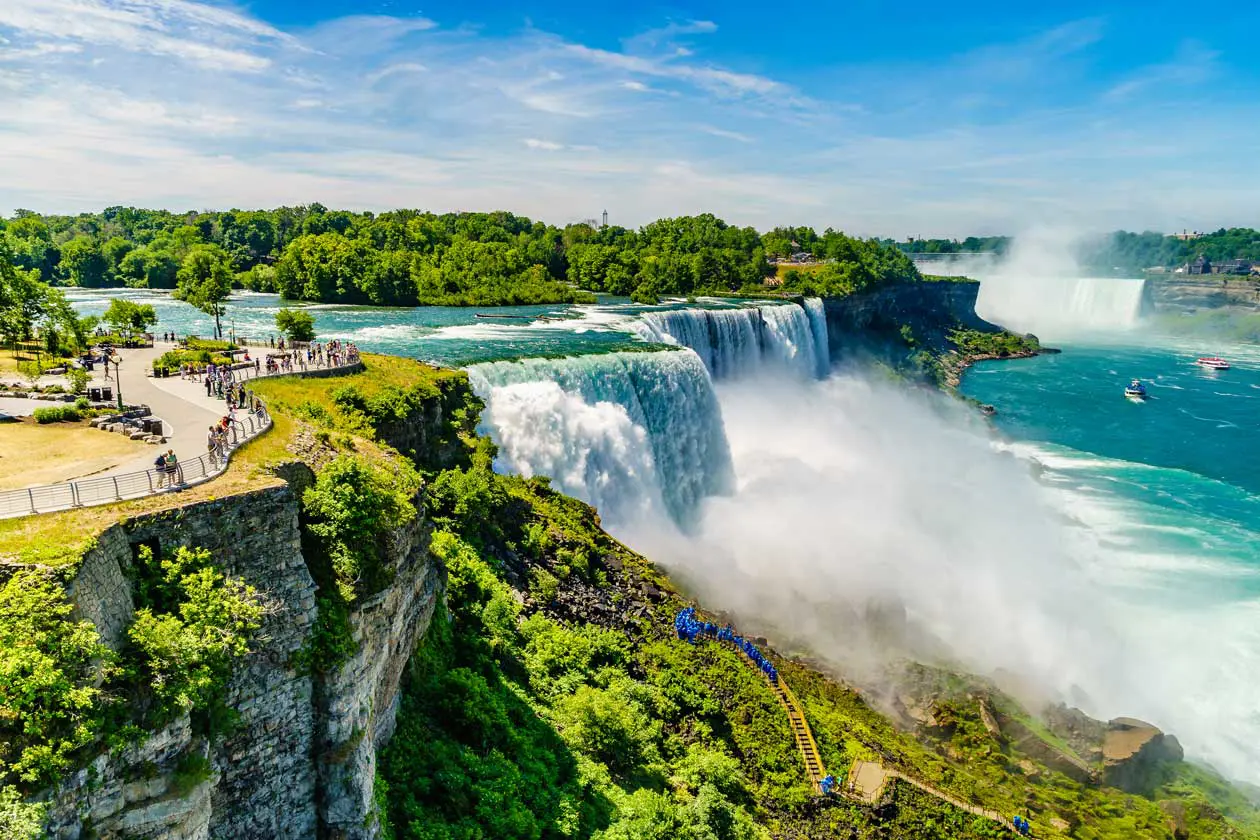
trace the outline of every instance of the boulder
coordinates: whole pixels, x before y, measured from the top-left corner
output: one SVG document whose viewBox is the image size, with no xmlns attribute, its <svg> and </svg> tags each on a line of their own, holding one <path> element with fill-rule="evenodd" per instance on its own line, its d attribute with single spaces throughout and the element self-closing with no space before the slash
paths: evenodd
<svg viewBox="0 0 1260 840">
<path fill-rule="evenodd" d="M 1175 800 L 1166 800 L 1159 803 L 1159 807 L 1167 819 L 1169 828 L 1176 840 L 1187 840 L 1191 837 L 1185 803 Z"/>
<path fill-rule="evenodd" d="M 1172 765 L 1182 761 L 1184 753 L 1176 738 L 1166 734 L 1151 724 L 1132 718 L 1118 718 L 1108 722 L 1103 741 L 1103 778 L 1105 783 L 1133 794 L 1150 795 L 1167 777 Z"/>
</svg>

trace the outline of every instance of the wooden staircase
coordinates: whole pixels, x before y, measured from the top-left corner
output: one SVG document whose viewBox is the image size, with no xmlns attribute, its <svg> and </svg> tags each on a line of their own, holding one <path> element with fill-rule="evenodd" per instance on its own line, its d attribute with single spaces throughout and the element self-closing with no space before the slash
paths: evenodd
<svg viewBox="0 0 1260 840">
<path fill-rule="evenodd" d="M 778 681 L 769 683 L 786 711 L 795 741 L 803 759 L 807 774 L 816 793 L 822 794 L 821 783 L 825 775 L 817 745 L 799 702 L 782 677 Z"/>
</svg>

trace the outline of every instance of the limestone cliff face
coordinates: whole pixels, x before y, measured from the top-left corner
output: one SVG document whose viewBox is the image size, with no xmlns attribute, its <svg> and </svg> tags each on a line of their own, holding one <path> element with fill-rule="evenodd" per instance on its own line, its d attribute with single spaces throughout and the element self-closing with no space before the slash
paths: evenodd
<svg viewBox="0 0 1260 840">
<path fill-rule="evenodd" d="M 945 349 L 948 330 L 959 327 L 995 331 L 999 328 L 980 318 L 975 310 L 980 283 L 968 282 L 927 282 L 889 286 L 841 298 L 824 298 L 832 359 L 837 359 L 856 352 L 882 352 L 892 345 L 905 352 L 899 330 L 904 325 L 910 327 L 920 342 L 928 349 Z"/>
<path fill-rule="evenodd" d="M 182 545 L 208 548 L 227 572 L 239 576 L 265 593 L 269 610 L 255 651 L 237 670 L 230 687 L 229 704 L 239 713 L 239 725 L 231 736 L 212 747 L 194 733 L 186 716 L 134 747 L 104 755 L 64 782 L 55 795 L 48 828 L 51 837 L 228 838 L 313 837 L 318 826 L 314 806 L 316 775 L 311 756 L 315 717 L 311 678 L 294 669 L 290 660 L 308 637 L 315 618 L 314 584 L 301 554 L 297 499 L 288 487 L 279 487 L 140 517 L 110 527 L 87 554 L 68 590 L 81 616 L 94 622 L 108 644 L 119 647 L 134 612 L 131 572 L 140 545 L 167 552 Z M 176 769 L 194 752 L 209 758 L 213 773 L 190 790 Z"/>
<path fill-rule="evenodd" d="M 266 598 L 269 612 L 251 653 L 235 670 L 227 702 L 240 716 L 232 735 L 213 744 L 197 733 L 186 715 L 132 747 L 103 753 L 52 791 L 47 833 L 53 838 L 168 838 L 174 840 L 317 838 L 368 840 L 378 835 L 372 800 L 377 754 L 393 733 L 402 675 L 444 592 L 445 572 L 429 554 L 430 525 L 422 516 L 388 536 L 386 587 L 352 604 L 350 623 L 357 650 L 334 674 L 310 675 L 295 666 L 295 656 L 310 640 L 317 621 L 316 585 L 302 551 L 300 495 L 323 460 L 314 449 L 278 472 L 286 484 L 223 499 L 201 502 L 120 522 L 100 534 L 65 587 L 79 617 L 92 621 L 106 643 L 120 650 L 136 611 L 131 574 L 141 545 L 159 555 L 183 546 L 208 548 L 223 569 L 256 587 Z M 462 456 L 452 433 L 462 424 L 450 414 L 471 397 L 457 383 L 387 431 L 386 440 L 428 467 L 450 466 Z M 188 773 L 199 761 L 210 772 Z"/>
<path fill-rule="evenodd" d="M 48 828 L 52 838 L 153 838 L 372 838 L 376 833 L 372 807 L 376 754 L 393 732 L 401 677 L 410 656 L 425 632 L 443 590 L 444 576 L 429 554 L 429 526 L 421 518 L 391 536 L 391 585 L 355 606 L 350 617 L 358 652 L 335 673 L 314 678 L 293 666 L 294 656 L 308 641 L 316 619 L 315 586 L 301 551 L 298 498 L 287 486 L 194 505 L 112 526 L 98 538 L 67 588 L 79 614 L 93 622 L 109 645 L 120 648 L 135 610 L 130 573 L 140 545 L 167 552 L 181 545 L 208 547 L 227 572 L 240 576 L 265 594 L 270 611 L 253 652 L 238 668 L 230 687 L 229 704 L 240 716 L 239 725 L 226 740 L 211 744 L 194 732 L 186 715 L 134 747 L 105 754 L 63 782 L 54 795 Z M 194 754 L 208 758 L 212 772 L 190 785 L 178 769 Z"/>
<path fill-rule="evenodd" d="M 1260 280 L 1241 276 L 1215 275 L 1166 275 L 1150 277 L 1147 282 L 1146 291 L 1148 304 L 1156 312 L 1189 312 L 1201 309 L 1230 308 L 1248 311 L 1260 311 Z"/>
<path fill-rule="evenodd" d="M 350 616 L 358 652 L 335 673 L 325 676 L 317 686 L 318 725 L 316 739 L 319 816 L 326 838 L 374 838 L 373 794 L 377 752 L 393 734 L 403 672 L 411 654 L 427 630 L 444 584 L 442 571 L 429 554 L 429 530 L 425 522 L 417 521 L 393 535 L 393 583 L 381 592 L 356 604 Z"/>
</svg>

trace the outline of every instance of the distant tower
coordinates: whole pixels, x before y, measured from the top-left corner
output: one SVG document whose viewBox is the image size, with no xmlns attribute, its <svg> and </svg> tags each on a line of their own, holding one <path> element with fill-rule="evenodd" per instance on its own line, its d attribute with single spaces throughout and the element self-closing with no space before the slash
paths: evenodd
<svg viewBox="0 0 1260 840">
<path fill-rule="evenodd" d="M 608 225 L 608 211 L 605 209 L 602 214 L 602 223 L 601 227 L 606 228 Z"/>
</svg>

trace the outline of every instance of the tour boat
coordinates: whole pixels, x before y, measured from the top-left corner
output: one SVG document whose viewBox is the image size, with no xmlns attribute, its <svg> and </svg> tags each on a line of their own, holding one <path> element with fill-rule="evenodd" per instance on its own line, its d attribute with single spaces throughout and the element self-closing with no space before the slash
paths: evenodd
<svg viewBox="0 0 1260 840">
<path fill-rule="evenodd" d="M 1139 379 L 1134 379 L 1124 391 L 1125 397 L 1134 400 L 1143 400 L 1147 397 L 1147 392 L 1143 383 Z"/>
<path fill-rule="evenodd" d="M 1230 364 L 1222 358 L 1215 356 L 1211 357 L 1201 357 L 1197 359 L 1196 364 L 1206 369 L 1217 370 L 1226 370 L 1230 369 Z"/>
</svg>

